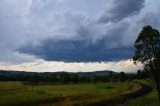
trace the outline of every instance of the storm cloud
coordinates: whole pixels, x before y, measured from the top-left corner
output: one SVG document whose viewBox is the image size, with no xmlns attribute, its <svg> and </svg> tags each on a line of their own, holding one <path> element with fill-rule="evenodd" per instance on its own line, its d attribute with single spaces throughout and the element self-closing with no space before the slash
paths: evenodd
<svg viewBox="0 0 160 106">
<path fill-rule="evenodd" d="M 123 1 L 117 0 L 112 0 L 112 1 L 106 10 L 101 14 L 99 21 L 103 23 L 104 21 L 104 23 L 110 21 L 112 22 L 116 22 L 128 17 L 139 13 L 144 6 L 145 0 L 121 0 Z"/>
<path fill-rule="evenodd" d="M 43 59 L 47 61 L 53 61 L 76 62 L 91 62 L 114 61 L 119 61 L 131 58 L 133 54 L 133 44 L 140 29 L 142 27 L 147 24 L 153 25 L 154 27 L 159 28 L 160 23 L 158 19 L 159 15 L 158 9 L 153 6 L 152 5 L 150 9 L 151 2 L 154 4 L 153 0 L 99 0 L 97 3 L 97 0 L 77 0 L 75 3 L 75 0 L 16 0 L 12 1 L 4 0 L 0 2 L 0 32 L 1 30 L 0 39 L 0 48 L 1 52 L 0 59 L 2 61 L 15 61 L 14 57 L 20 59 L 19 56 L 13 56 L 14 53 L 25 54 L 31 56 L 36 59 Z M 7 59 L 5 58 L 5 54 L 9 56 Z M 159 2 L 155 4 L 160 4 Z"/>
<path fill-rule="evenodd" d="M 44 40 L 41 45 L 34 46 L 32 45 L 28 45 L 24 47 L 19 49 L 19 52 L 24 53 L 31 54 L 29 55 L 34 55 L 38 58 L 42 58 L 47 61 L 55 61 L 74 62 L 98 62 L 109 61 L 113 61 L 118 60 L 131 58 L 132 52 L 133 54 L 133 49 L 132 47 L 112 48 L 109 49 L 106 45 L 107 42 L 105 40 L 101 40 L 93 44 L 84 41 L 79 40 L 75 41 L 76 40 L 64 41 L 55 41 L 48 39 L 46 40 Z"/>
</svg>

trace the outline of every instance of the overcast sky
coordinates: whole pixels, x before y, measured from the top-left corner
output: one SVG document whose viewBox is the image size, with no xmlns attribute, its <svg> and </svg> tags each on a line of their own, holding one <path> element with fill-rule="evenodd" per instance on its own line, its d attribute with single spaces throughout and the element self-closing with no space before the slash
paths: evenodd
<svg viewBox="0 0 160 106">
<path fill-rule="evenodd" d="M 75 71 L 73 72 L 82 71 L 109 70 L 118 71 L 133 72 L 142 66 L 135 66 L 131 60 L 129 59 L 133 56 L 134 52 L 133 44 L 138 35 L 138 34 L 144 25 L 151 25 L 155 28 L 160 29 L 160 18 L 159 20 L 160 12 L 160 0 L 0 0 L 0 69 L 11 70 L 34 71 Z"/>
</svg>

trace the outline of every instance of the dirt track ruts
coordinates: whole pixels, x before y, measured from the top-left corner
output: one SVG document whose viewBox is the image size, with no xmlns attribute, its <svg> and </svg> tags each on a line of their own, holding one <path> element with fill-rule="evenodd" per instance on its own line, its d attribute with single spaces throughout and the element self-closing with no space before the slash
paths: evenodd
<svg viewBox="0 0 160 106">
<path fill-rule="evenodd" d="M 136 82 L 133 82 L 140 85 L 142 87 L 140 89 L 134 92 L 125 94 L 121 94 L 116 98 L 109 99 L 102 101 L 100 101 L 96 103 L 85 105 L 88 106 L 116 106 L 123 103 L 127 102 L 128 100 L 140 97 L 148 93 L 152 90 L 152 87 L 148 85 Z"/>
</svg>

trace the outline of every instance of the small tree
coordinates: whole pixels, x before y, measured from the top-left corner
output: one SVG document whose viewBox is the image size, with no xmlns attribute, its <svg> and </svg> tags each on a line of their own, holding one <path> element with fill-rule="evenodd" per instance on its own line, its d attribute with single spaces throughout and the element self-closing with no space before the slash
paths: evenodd
<svg viewBox="0 0 160 106">
<path fill-rule="evenodd" d="M 160 82 L 159 77 L 160 61 L 160 34 L 158 30 L 157 29 L 153 29 L 152 27 L 148 25 L 149 26 L 144 26 L 142 30 L 138 36 L 138 38 L 136 40 L 134 45 L 135 49 L 135 53 L 133 57 L 133 60 L 135 64 L 138 62 L 140 62 L 146 66 L 144 67 L 148 67 L 146 68 L 151 72 L 157 86 L 157 87 L 159 98 L 160 101 Z"/>
<path fill-rule="evenodd" d="M 121 72 L 119 73 L 120 81 L 122 81 L 122 82 L 126 80 L 126 74 L 123 72 Z"/>
<path fill-rule="evenodd" d="M 137 71 L 137 78 L 140 79 L 141 79 L 141 73 L 142 73 L 140 69 L 138 70 Z"/>
</svg>

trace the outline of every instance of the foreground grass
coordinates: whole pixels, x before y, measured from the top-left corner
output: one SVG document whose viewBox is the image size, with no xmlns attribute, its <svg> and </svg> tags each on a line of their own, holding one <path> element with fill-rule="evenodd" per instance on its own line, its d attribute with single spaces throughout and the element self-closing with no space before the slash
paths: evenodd
<svg viewBox="0 0 160 106">
<path fill-rule="evenodd" d="M 146 95 L 145 95 L 142 97 L 136 98 L 138 99 L 131 100 L 124 104 L 120 105 L 121 106 L 160 106 L 160 102 L 158 100 L 157 90 L 156 92 L 155 88 L 152 92 Z"/>
<path fill-rule="evenodd" d="M 60 85 L 40 85 L 34 86 L 33 90 L 32 91 L 32 86 L 28 85 L 23 85 L 22 83 L 18 82 L 0 82 L 0 105 L 46 105 L 46 106 L 49 105 L 59 106 L 82 105 L 98 101 L 113 97 L 118 94 L 124 92 L 128 92 L 128 90 L 135 90 L 139 88 L 136 86 L 135 85 L 132 89 L 128 89 L 128 86 L 131 84 L 127 82 L 121 83 L 108 83 L 86 84 L 80 84 Z"/>
<path fill-rule="evenodd" d="M 119 106 L 160 106 L 160 103 L 158 99 L 158 95 L 154 82 L 148 79 L 146 80 L 136 80 L 139 82 L 149 85 L 153 87 L 153 89 L 150 93 L 136 99 L 130 100 L 126 103 Z"/>
</svg>

